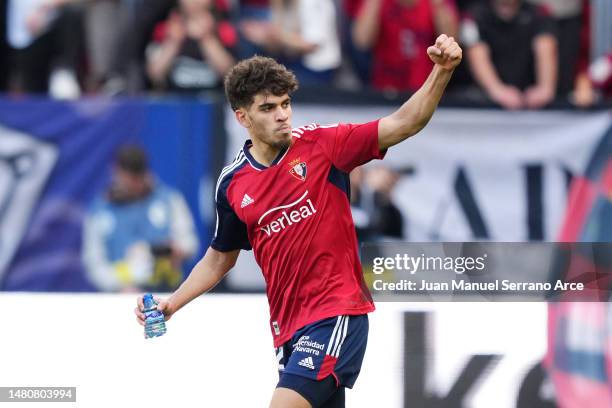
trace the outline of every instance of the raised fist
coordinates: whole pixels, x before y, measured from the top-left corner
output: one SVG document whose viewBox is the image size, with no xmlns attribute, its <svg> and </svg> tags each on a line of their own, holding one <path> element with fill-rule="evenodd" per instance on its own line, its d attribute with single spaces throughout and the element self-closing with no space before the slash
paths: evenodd
<svg viewBox="0 0 612 408">
<path fill-rule="evenodd" d="M 453 37 L 449 37 L 442 33 L 436 40 L 435 45 L 428 47 L 427 52 L 430 58 L 434 63 L 447 70 L 453 70 L 461 62 L 462 56 L 462 50 Z"/>
</svg>

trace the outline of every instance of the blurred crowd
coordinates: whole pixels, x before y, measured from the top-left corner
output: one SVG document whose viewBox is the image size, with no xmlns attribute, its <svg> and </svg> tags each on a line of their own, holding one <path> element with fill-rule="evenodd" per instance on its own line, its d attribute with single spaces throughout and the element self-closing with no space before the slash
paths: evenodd
<svg viewBox="0 0 612 408">
<path fill-rule="evenodd" d="M 47 93 L 56 98 L 71 99 L 86 94 L 131 95 L 146 92 L 198 93 L 220 92 L 224 75 L 235 61 L 257 53 L 276 57 L 297 74 L 302 87 L 336 88 L 350 90 L 372 89 L 388 94 L 411 93 L 422 84 L 432 67 L 425 50 L 441 32 L 459 38 L 464 50 L 464 63 L 454 77 L 450 91 L 464 95 L 469 99 L 493 102 L 507 109 L 535 109 L 544 107 L 557 98 L 585 108 L 611 96 L 612 54 L 591 56 L 591 2 L 587 0 L 0 0 L 0 91 L 14 93 Z"/>
</svg>

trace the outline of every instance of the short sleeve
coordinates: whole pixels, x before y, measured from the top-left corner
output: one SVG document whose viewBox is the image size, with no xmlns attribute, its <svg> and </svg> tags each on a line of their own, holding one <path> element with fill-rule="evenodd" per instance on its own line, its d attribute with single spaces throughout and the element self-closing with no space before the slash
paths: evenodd
<svg viewBox="0 0 612 408">
<path fill-rule="evenodd" d="M 227 199 L 227 187 L 232 177 L 229 177 L 221 182 L 216 194 L 216 208 L 217 218 L 214 236 L 210 246 L 219 251 L 225 252 L 240 249 L 248 250 L 252 249 L 251 245 L 248 239 L 246 224 L 241 221 L 231 207 Z"/>
<path fill-rule="evenodd" d="M 350 172 L 354 168 L 366 163 L 373 159 L 382 159 L 387 151 L 380 151 L 378 141 L 378 120 L 362 124 L 341 124 L 331 127 L 321 127 L 322 134 L 318 138 L 335 167 L 346 172 Z"/>
<path fill-rule="evenodd" d="M 460 37 L 463 44 L 468 48 L 470 48 L 478 44 L 482 41 L 480 30 L 477 20 L 470 14 L 465 14 L 461 20 L 460 31 Z"/>
</svg>

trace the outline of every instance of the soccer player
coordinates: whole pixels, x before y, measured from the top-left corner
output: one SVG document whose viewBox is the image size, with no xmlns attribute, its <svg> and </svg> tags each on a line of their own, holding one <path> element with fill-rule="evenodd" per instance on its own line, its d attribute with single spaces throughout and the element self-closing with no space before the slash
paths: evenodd
<svg viewBox="0 0 612 408">
<path fill-rule="evenodd" d="M 215 196 L 217 213 L 215 234 L 210 247 L 185 281 L 167 300 L 159 300 L 158 308 L 168 319 L 183 306 L 218 283 L 235 263 L 241 249 L 252 249 L 265 278 L 270 311 L 270 326 L 279 363 L 280 379 L 269 405 L 274 408 L 344 407 L 344 389 L 352 387 L 359 373 L 366 346 L 368 327 L 367 314 L 375 309 L 365 284 L 358 256 L 356 235 L 350 212 L 348 193 L 348 173 L 354 168 L 375 158 L 382 158 L 388 148 L 419 132 L 430 119 L 455 68 L 462 59 L 462 50 L 451 36 L 440 35 L 427 52 L 434 65 L 431 73 L 421 88 L 394 113 L 378 120 L 363 124 L 312 125 L 291 129 L 292 109 L 290 95 L 298 86 L 294 74 L 271 59 L 257 56 L 240 62 L 231 69 L 225 80 L 226 94 L 238 120 L 250 136 L 231 164 L 223 169 L 217 183 Z M 142 297 L 138 297 L 135 311 L 139 324 L 144 324 Z"/>
</svg>

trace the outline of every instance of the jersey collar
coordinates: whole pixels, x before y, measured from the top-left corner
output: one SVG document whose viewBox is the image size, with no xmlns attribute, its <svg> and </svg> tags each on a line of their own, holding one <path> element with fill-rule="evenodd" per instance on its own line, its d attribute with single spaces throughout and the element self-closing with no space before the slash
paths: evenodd
<svg viewBox="0 0 612 408">
<path fill-rule="evenodd" d="M 288 151 L 290 146 L 282 149 L 275 158 L 272 162 L 269 167 L 262 164 L 255 160 L 255 158 L 251 155 L 250 151 L 250 147 L 254 144 L 252 142 L 249 138 L 245 143 L 242 149 L 250 165 L 258 170 L 264 170 L 277 164 L 281 161 Z"/>
</svg>

